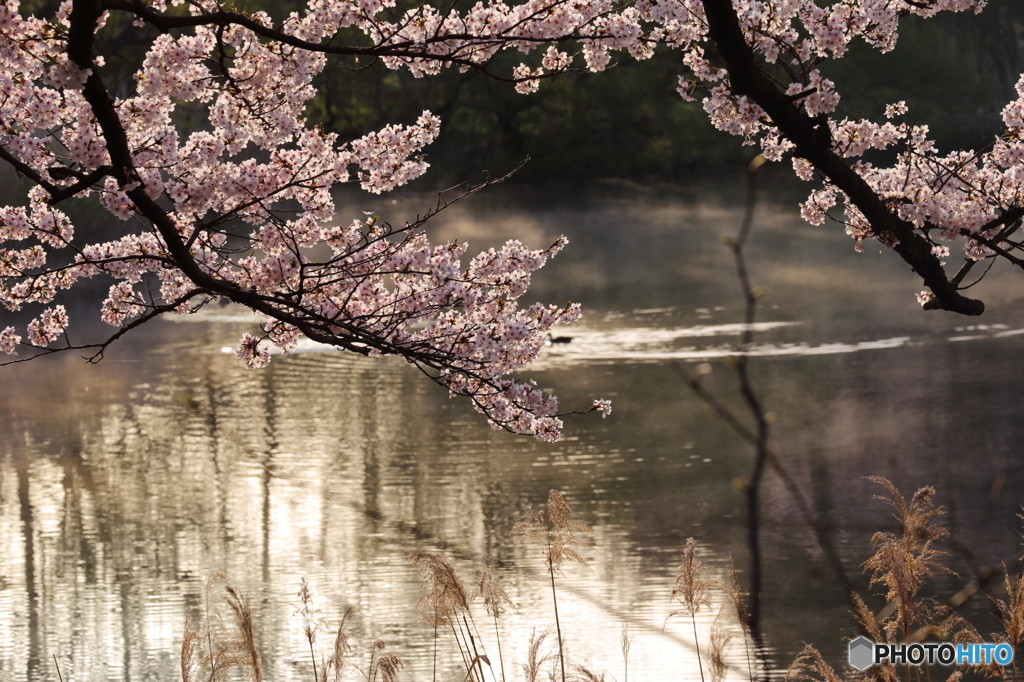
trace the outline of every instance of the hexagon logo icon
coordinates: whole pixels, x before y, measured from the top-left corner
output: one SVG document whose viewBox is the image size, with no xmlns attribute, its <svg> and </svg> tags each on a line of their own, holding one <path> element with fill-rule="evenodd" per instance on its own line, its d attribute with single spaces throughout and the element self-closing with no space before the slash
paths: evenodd
<svg viewBox="0 0 1024 682">
<path fill-rule="evenodd" d="M 858 671 L 863 671 L 873 664 L 873 658 L 874 644 L 864 636 L 860 636 L 849 642 L 848 655 L 849 665 Z"/>
</svg>

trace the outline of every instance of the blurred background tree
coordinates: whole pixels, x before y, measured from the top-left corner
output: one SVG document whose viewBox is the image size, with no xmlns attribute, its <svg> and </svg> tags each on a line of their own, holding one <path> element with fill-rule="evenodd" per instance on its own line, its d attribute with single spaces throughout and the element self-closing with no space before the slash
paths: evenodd
<svg viewBox="0 0 1024 682">
<path fill-rule="evenodd" d="M 435 171 L 419 181 L 431 185 L 467 179 L 482 169 L 502 174 L 529 156 L 533 160 L 516 175 L 515 182 L 586 181 L 607 178 L 677 181 L 718 169 L 732 171 L 751 155 L 736 139 L 713 130 L 699 102 L 685 103 L 675 92 L 682 67 L 678 53 L 661 48 L 652 60 L 640 64 L 626 57 L 602 74 L 569 74 L 543 83 L 535 95 L 518 95 L 511 86 L 477 73 L 448 69 L 436 77 L 416 79 L 406 71 L 391 71 L 378 62 L 358 64 L 333 60 L 314 82 L 319 92 L 307 111 L 309 120 L 350 139 L 393 122 L 411 122 L 426 108 L 441 116 L 443 123 L 440 139 L 427 152 Z M 830 61 L 824 68 L 845 96 L 839 114 L 879 116 L 887 103 L 905 99 L 915 122 L 928 124 L 941 148 L 978 148 L 991 142 L 991 131 L 1000 129 L 999 116 L 1024 68 L 1024 1 L 992 0 L 981 15 L 946 13 L 927 21 L 911 16 L 901 24 L 901 38 L 895 50 L 886 55 L 857 43 L 848 58 Z M 127 96 L 135 86 L 132 77 L 153 37 L 151 27 L 137 28 L 119 13 L 100 35 L 103 53 L 118 55 L 105 66 L 116 95 Z M 305 6 L 302 0 L 237 0 L 238 9 L 267 12 L 277 20 Z M 25 0 L 27 11 L 55 11 L 59 0 Z M 178 122 L 186 131 L 201 123 L 200 116 Z"/>
<path fill-rule="evenodd" d="M 311 120 L 350 138 L 394 121 L 411 121 L 425 108 L 439 114 L 444 122 L 441 137 L 429 151 L 429 159 L 443 176 L 458 180 L 483 167 L 495 173 L 507 170 L 529 155 L 532 160 L 517 176 L 518 181 L 582 181 L 604 178 L 679 180 L 714 169 L 733 169 L 751 154 L 737 140 L 713 129 L 699 103 L 686 103 L 675 93 L 681 66 L 678 54 L 664 48 L 645 64 L 622 58 L 616 67 L 599 74 L 570 74 L 545 83 L 535 95 L 520 96 L 508 85 L 477 74 L 449 70 L 437 77 L 419 79 L 372 63 L 353 73 L 353 65 L 325 69 L 316 84 L 321 91 L 308 112 Z M 879 116 L 887 103 L 905 99 L 916 122 L 928 124 L 941 148 L 978 148 L 991 142 L 993 130 L 1000 129 L 999 116 L 1024 68 L 1024 4 L 1016 0 L 993 0 L 982 14 L 946 14 L 925 22 L 913 16 L 903 22 L 898 47 L 887 55 L 858 44 L 848 59 L 830 61 L 826 75 L 834 80 L 846 97 L 842 106 L 848 116 Z"/>
</svg>

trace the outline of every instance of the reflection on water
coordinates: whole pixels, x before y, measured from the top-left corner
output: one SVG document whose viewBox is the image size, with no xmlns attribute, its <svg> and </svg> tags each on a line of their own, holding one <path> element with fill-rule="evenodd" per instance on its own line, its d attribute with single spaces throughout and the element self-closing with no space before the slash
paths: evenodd
<svg viewBox="0 0 1024 682">
<path fill-rule="evenodd" d="M 547 347 L 533 375 L 571 410 L 599 396 L 614 399 L 615 411 L 606 421 L 591 416 L 570 420 L 563 443 L 546 444 L 491 431 L 467 405 L 449 398 L 402 362 L 316 351 L 276 358 L 265 371 L 248 372 L 222 350 L 253 323 L 227 309 L 160 328 L 137 347 L 114 352 L 96 368 L 69 357 L 4 369 L 0 471 L 0 678 L 51 680 L 55 654 L 65 680 L 174 679 L 185 619 L 203 614 L 207 577 L 222 572 L 250 598 L 268 680 L 310 680 L 312 673 L 295 597 L 303 576 L 309 580 L 331 625 L 352 605 L 359 627 L 357 659 L 364 667 L 374 638 L 410 661 L 402 680 L 431 680 L 433 629 L 415 610 L 424 589 L 409 553 L 444 548 L 471 583 L 489 555 L 513 578 L 517 612 L 501 625 L 508 678 L 517 680 L 531 630 L 552 624 L 550 594 L 536 548 L 508 540 L 512 524 L 556 487 L 594 532 L 586 569 L 567 569 L 558 606 L 572 658 L 621 679 L 620 624 L 631 622 L 630 678 L 698 677 L 688 623 L 665 620 L 685 538 L 693 535 L 719 578 L 734 557 L 742 579 L 745 560 L 742 487 L 751 455 L 734 434 L 681 386 L 665 361 L 694 362 L 728 355 L 738 337 L 739 295 L 717 235 L 736 223 L 738 212 L 720 203 L 609 194 L 538 203 L 526 218 L 498 198 L 453 212 L 438 229 L 449 237 L 472 235 L 481 247 L 518 222 L 539 239 L 567 231 L 573 244 L 537 281 L 539 298 L 582 300 L 588 315 L 570 343 Z M 755 279 L 770 289 L 756 327 L 754 381 L 775 415 L 774 445 L 803 487 L 853 575 L 870 552 L 869 535 L 892 521 L 865 475 L 887 475 L 906 491 L 933 483 L 954 536 L 973 556 L 952 559 L 962 576 L 1020 553 L 1011 524 L 1021 502 L 1021 319 L 999 279 L 992 280 L 986 325 L 920 313 L 913 299 L 914 284 L 890 261 L 852 254 L 845 238 L 800 225 L 790 209 L 764 203 L 751 257 Z M 805 641 L 815 641 L 837 667 L 853 625 L 826 563 L 777 480 L 767 480 L 764 505 L 766 532 L 765 631 L 782 664 Z M 449 641 L 442 638 L 438 680 L 461 680 L 465 674 Z M 736 400 L 728 368 L 717 362 L 708 387 L 729 404 Z M 729 654 L 742 680 L 743 648 L 738 640 Z M 967 615 L 983 616 L 988 607 L 976 600 Z M 961 584 L 948 576 L 940 584 L 951 593 Z M 714 612 L 698 623 L 706 639 Z"/>
</svg>

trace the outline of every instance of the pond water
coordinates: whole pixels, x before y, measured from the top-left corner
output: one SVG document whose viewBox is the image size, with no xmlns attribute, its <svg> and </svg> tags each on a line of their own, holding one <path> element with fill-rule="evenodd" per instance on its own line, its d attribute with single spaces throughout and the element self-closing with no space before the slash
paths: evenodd
<svg viewBox="0 0 1024 682">
<path fill-rule="evenodd" d="M 257 320 L 229 306 L 150 326 L 93 366 L 69 356 L 4 368 L 0 413 L 0 679 L 55 680 L 54 657 L 65 680 L 168 680 L 178 678 L 178 651 L 186 622 L 207 612 L 207 579 L 220 573 L 250 601 L 267 680 L 313 680 L 309 649 L 297 611 L 300 580 L 307 579 L 324 620 L 317 645 L 326 657 L 341 614 L 353 607 L 355 663 L 365 668 L 375 639 L 408 662 L 399 679 L 425 681 L 434 676 L 434 629 L 416 609 L 425 588 L 409 554 L 445 550 L 471 586 L 487 555 L 498 561 L 518 610 L 498 624 L 507 679 L 520 679 L 531 632 L 554 624 L 550 592 L 537 546 L 508 537 L 514 523 L 555 488 L 563 492 L 576 517 L 594 529 L 584 553 L 590 568 L 568 566 L 557 580 L 559 613 L 570 659 L 625 682 L 620 628 L 630 626 L 629 680 L 700 679 L 690 622 L 673 617 L 672 586 L 687 537 L 694 537 L 713 578 L 725 579 L 732 559 L 743 583 L 748 573 L 743 486 L 752 466 L 752 450 L 682 383 L 675 370 L 713 363 L 704 385 L 741 413 L 733 374 L 723 360 L 739 340 L 742 303 L 730 255 L 719 240 L 739 227 L 741 188 L 604 185 L 583 190 L 498 188 L 439 215 L 432 229 L 435 239 L 469 239 L 471 247 L 488 247 L 513 236 L 539 247 L 566 233 L 571 245 L 539 274 L 526 301 L 582 301 L 586 316 L 528 372 L 572 410 L 600 397 L 614 400 L 611 417 L 569 417 L 562 442 L 549 444 L 490 430 L 479 416 L 400 361 L 314 351 L 276 358 L 265 371 L 248 371 L 223 351 Z M 937 578 L 936 593 L 951 596 L 983 569 L 1020 556 L 1016 515 L 1024 499 L 1023 334 L 1022 276 L 997 269 L 976 289 L 990 309 L 980 320 L 921 311 L 913 296 L 921 287 L 891 253 L 855 253 L 840 227 L 815 228 L 800 222 L 792 189 L 765 184 L 761 193 L 749 255 L 754 284 L 765 286 L 751 363 L 754 386 L 773 415 L 772 446 L 797 481 L 865 595 L 869 594 L 859 565 L 871 555 L 871 533 L 895 528 L 892 515 L 868 476 L 887 476 L 906 493 L 933 484 L 951 534 L 949 562 L 960 575 Z M 841 590 L 788 492 L 770 472 L 763 487 L 764 631 L 775 665 L 784 668 L 804 642 L 814 642 L 838 668 L 855 628 Z M 427 198 L 408 195 L 371 198 L 347 196 L 352 213 L 367 208 L 399 221 Z M 449 635 L 440 634 L 436 680 L 462 680 L 467 674 Z M 747 679 L 743 639 L 735 638 L 726 653 L 730 678 Z M 976 597 L 963 607 L 984 634 L 993 630 L 986 600 Z M 500 679 L 493 627 L 478 610 L 479 637 Z M 722 598 L 696 622 L 703 650 Z M 215 590 L 212 605 L 227 613 Z"/>
</svg>

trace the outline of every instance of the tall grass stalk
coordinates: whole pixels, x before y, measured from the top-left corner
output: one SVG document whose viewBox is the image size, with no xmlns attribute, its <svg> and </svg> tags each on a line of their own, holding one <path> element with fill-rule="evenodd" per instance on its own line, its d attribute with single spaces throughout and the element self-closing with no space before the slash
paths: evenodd
<svg viewBox="0 0 1024 682">
<path fill-rule="evenodd" d="M 208 659 L 210 667 L 210 674 L 209 681 L 213 682 L 218 679 L 218 661 L 221 657 L 222 651 L 216 651 L 213 642 L 213 633 L 210 595 L 215 586 L 226 579 L 224 575 L 220 573 L 214 573 L 207 581 L 205 598 L 206 620 L 205 628 L 208 647 Z M 213 614 L 217 614 L 216 609 L 213 609 Z"/>
<path fill-rule="evenodd" d="M 521 664 L 525 682 L 537 682 L 541 671 L 547 662 L 552 658 L 552 654 L 542 653 L 542 648 L 550 630 L 544 630 L 538 635 L 535 628 L 531 633 L 527 654 L 527 658 L 526 662 Z"/>
<path fill-rule="evenodd" d="M 1007 592 L 1007 600 L 1005 601 L 989 597 L 995 607 L 997 617 L 1004 630 L 1006 642 L 1016 651 L 1024 638 L 1024 575 L 1018 575 L 1014 581 L 1004 563 L 1003 568 L 1005 576 L 1005 588 Z M 1018 679 L 1016 656 L 1011 663 L 1014 682 Z"/>
<path fill-rule="evenodd" d="M 452 565 L 446 557 L 428 552 L 420 552 L 410 555 L 410 561 L 423 571 L 427 592 L 420 600 L 419 611 L 425 619 L 436 624 L 448 627 L 452 632 L 467 670 L 468 676 L 472 679 L 474 668 L 479 664 L 481 672 L 481 682 L 483 674 L 480 654 L 476 649 L 475 641 L 466 615 L 469 611 L 469 599 L 465 588 Z M 436 629 L 435 631 L 435 658 L 436 656 Z"/>
<path fill-rule="evenodd" d="M 254 637 L 251 614 L 241 594 L 229 586 L 225 586 L 227 595 L 224 599 L 234 612 L 239 638 L 228 637 L 228 630 L 220 611 L 214 604 L 212 596 L 215 588 L 226 581 L 224 574 L 214 573 L 207 582 L 204 607 L 205 623 L 197 627 L 191 619 L 186 620 L 186 631 L 182 642 L 181 661 L 183 680 L 193 682 L 196 678 L 194 672 L 209 666 L 208 682 L 220 682 L 234 666 L 248 666 L 251 672 L 249 676 L 255 679 L 262 674 Z M 200 656 L 200 640 L 206 640 L 207 652 Z"/>
<path fill-rule="evenodd" d="M 620 650 L 622 654 L 624 663 L 624 682 L 628 682 L 628 676 L 629 656 L 632 640 L 632 636 L 627 622 L 623 620 L 620 633 Z"/>
<path fill-rule="evenodd" d="M 710 607 L 709 591 L 720 586 L 719 582 L 701 577 L 708 568 L 696 557 L 696 541 L 692 537 L 687 539 L 684 551 L 684 562 L 679 569 L 672 592 L 672 598 L 678 601 L 682 609 L 672 611 L 666 618 L 666 622 L 673 617 L 679 615 L 689 616 L 692 625 L 701 681 L 705 681 L 701 652 L 695 618 L 700 609 L 705 606 Z"/>
<path fill-rule="evenodd" d="M 583 546 L 582 534 L 592 532 L 590 528 L 584 524 L 570 519 L 571 512 L 562 495 L 556 490 L 551 490 L 544 508 L 528 516 L 513 527 L 513 534 L 519 534 L 537 540 L 545 550 L 545 561 L 548 571 L 552 593 L 561 677 L 561 682 L 566 682 L 564 642 L 560 625 L 557 602 L 557 593 L 555 585 L 555 573 L 560 572 L 563 565 L 570 561 L 587 567 L 586 561 L 575 548 Z"/>
<path fill-rule="evenodd" d="M 386 645 L 383 640 L 376 640 L 371 648 L 369 665 L 368 667 L 367 676 L 368 682 L 374 682 L 376 675 L 375 659 L 378 651 L 383 650 Z"/>
<path fill-rule="evenodd" d="M 710 673 L 712 682 L 724 682 L 728 668 L 726 653 L 735 633 L 727 626 L 725 616 L 726 612 L 724 606 L 720 611 L 713 624 L 711 630 L 709 643 L 710 665 Z"/>
<path fill-rule="evenodd" d="M 225 587 L 227 594 L 225 600 L 235 615 L 236 625 L 240 635 L 238 646 L 242 655 L 241 661 L 247 666 L 250 672 L 250 679 L 254 682 L 262 682 L 263 677 L 261 660 L 256 643 L 251 610 L 247 601 L 241 593 L 229 585 Z M 315 668 L 314 666 L 314 679 L 316 679 Z"/>
<path fill-rule="evenodd" d="M 902 532 L 898 534 L 879 532 L 871 538 L 876 553 L 862 565 L 871 573 L 870 585 L 881 584 L 887 589 L 886 597 L 895 607 L 894 615 L 883 626 L 891 641 L 909 638 L 918 625 L 927 625 L 930 603 L 919 599 L 918 592 L 926 579 L 938 571 L 956 575 L 941 562 L 947 553 L 933 547 L 933 543 L 948 535 L 947 529 L 934 525 L 933 519 L 945 512 L 933 504 L 935 489 L 929 486 L 919 489 L 908 503 L 892 483 L 882 477 L 869 477 L 870 480 L 884 487 L 889 495 L 875 497 L 886 502 L 895 509 L 895 517 L 900 523 Z"/>
<path fill-rule="evenodd" d="M 460 614 L 461 621 L 460 626 L 460 632 L 464 628 L 464 641 L 468 640 L 469 644 L 467 652 L 472 654 L 470 669 L 472 670 L 475 666 L 479 666 L 480 676 L 480 682 L 483 682 L 484 677 L 483 665 L 486 661 L 489 665 L 489 660 L 486 655 L 479 652 L 476 645 L 476 637 L 474 637 L 469 621 L 466 616 L 466 610 Z"/>
<path fill-rule="evenodd" d="M 340 682 L 343 677 L 345 665 L 352 650 L 351 644 L 349 643 L 348 622 L 353 613 L 353 609 L 348 607 L 342 617 L 335 638 L 331 656 L 322 665 L 317 682 L 328 682 L 330 671 L 334 669 L 334 682 Z"/>
<path fill-rule="evenodd" d="M 180 652 L 180 666 L 182 677 L 182 682 L 196 682 L 196 678 L 193 674 L 194 668 L 194 660 L 198 652 L 198 647 L 197 642 L 199 638 L 199 633 L 193 623 L 190 615 L 186 621 Z"/>
<path fill-rule="evenodd" d="M 316 606 L 306 578 L 302 576 L 300 590 L 298 594 L 300 605 L 297 611 L 303 618 L 303 631 L 308 643 L 313 667 L 314 680 L 320 679 L 317 669 L 317 665 L 315 653 L 315 641 L 318 629 L 321 622 L 320 613 Z"/>
<path fill-rule="evenodd" d="M 749 626 L 748 613 L 742 590 L 740 586 L 734 562 L 731 561 L 731 584 L 727 583 L 723 585 L 732 607 L 737 621 L 740 627 L 740 636 L 742 637 L 750 682 L 754 681 L 754 669 L 750 653 L 749 640 Z"/>
<path fill-rule="evenodd" d="M 843 682 L 843 680 L 827 662 L 813 645 L 807 644 L 801 651 L 788 669 L 783 682 Z"/>
<path fill-rule="evenodd" d="M 504 586 L 503 576 L 497 571 L 492 562 L 488 560 L 485 564 L 480 579 L 475 597 L 479 597 L 482 601 L 486 611 L 492 616 L 502 678 L 502 682 L 507 682 L 505 673 L 504 662 L 501 647 L 501 641 L 498 623 L 500 617 L 507 611 L 514 610 L 514 606 L 511 601 Z"/>
</svg>

